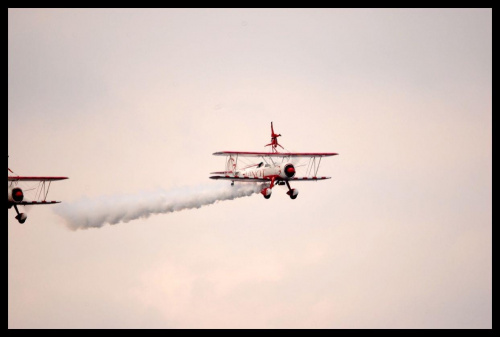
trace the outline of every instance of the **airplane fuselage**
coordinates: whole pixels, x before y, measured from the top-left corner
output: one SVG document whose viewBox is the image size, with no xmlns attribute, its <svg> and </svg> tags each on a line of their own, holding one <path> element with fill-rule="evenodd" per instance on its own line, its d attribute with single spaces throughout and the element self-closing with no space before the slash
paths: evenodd
<svg viewBox="0 0 500 337">
<path fill-rule="evenodd" d="M 258 167 L 251 167 L 241 170 L 237 170 L 234 175 L 241 178 L 254 178 L 263 179 L 268 178 L 281 179 L 285 180 L 291 178 L 295 175 L 295 169 L 292 163 L 285 163 L 283 164 L 275 165 L 263 164 Z"/>
</svg>

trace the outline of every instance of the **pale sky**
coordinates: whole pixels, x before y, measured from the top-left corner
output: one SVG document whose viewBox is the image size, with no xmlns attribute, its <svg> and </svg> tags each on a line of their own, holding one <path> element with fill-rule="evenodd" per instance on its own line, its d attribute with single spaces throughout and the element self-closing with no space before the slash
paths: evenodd
<svg viewBox="0 0 500 337">
<path fill-rule="evenodd" d="M 220 183 L 209 179 L 209 172 L 224 170 L 224 159 L 211 154 L 223 150 L 266 151 L 272 120 L 282 145 L 291 151 L 340 153 L 321 162 L 320 172 L 332 179 L 315 183 L 295 183 L 301 194 L 292 201 L 280 185 L 268 201 L 258 194 L 199 208 L 85 230 L 71 230 L 54 210 L 61 205 L 28 208 L 28 222 L 19 225 L 13 209 L 8 211 L 8 328 L 492 328 L 492 9 L 8 9 L 8 166 L 19 175 L 62 175 L 71 179 L 51 184 L 49 198 L 70 204 L 83 198 L 113 201 L 115 197 Z"/>
</svg>

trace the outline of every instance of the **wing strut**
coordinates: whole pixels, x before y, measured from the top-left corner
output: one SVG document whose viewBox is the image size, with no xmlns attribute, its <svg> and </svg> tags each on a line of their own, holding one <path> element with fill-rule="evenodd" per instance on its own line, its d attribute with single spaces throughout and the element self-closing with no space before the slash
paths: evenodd
<svg viewBox="0 0 500 337">
<path fill-rule="evenodd" d="M 38 191 L 36 197 L 37 201 L 42 195 L 42 190 L 43 192 L 43 201 L 46 201 L 46 198 L 48 194 L 50 187 L 51 181 L 48 182 L 48 185 L 46 191 L 45 188 L 46 181 L 41 181 L 39 185 Z"/>
<path fill-rule="evenodd" d="M 320 156 L 318 161 L 316 164 L 316 158 L 315 156 L 310 158 L 306 171 L 308 176 L 312 173 L 314 172 L 314 177 L 316 177 L 318 172 L 322 157 Z"/>
<path fill-rule="evenodd" d="M 234 173 L 236 171 L 238 159 L 238 154 L 236 154 L 236 159 L 232 156 L 234 155 L 230 155 L 227 157 L 226 166 L 226 171 L 229 171 Z"/>
</svg>

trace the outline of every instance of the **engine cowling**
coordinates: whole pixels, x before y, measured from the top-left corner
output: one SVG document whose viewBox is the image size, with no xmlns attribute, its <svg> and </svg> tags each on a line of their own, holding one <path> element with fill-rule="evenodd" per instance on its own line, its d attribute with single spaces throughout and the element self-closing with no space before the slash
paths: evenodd
<svg viewBox="0 0 500 337">
<path fill-rule="evenodd" d="M 24 194 L 21 188 L 17 187 L 9 187 L 8 190 L 8 201 L 13 203 L 17 203 L 21 202 L 24 198 Z"/>
<path fill-rule="evenodd" d="M 285 179 L 288 179 L 294 177 L 296 173 L 294 165 L 291 163 L 287 163 L 283 165 L 282 166 L 282 171 L 280 174 L 281 177 Z"/>
</svg>

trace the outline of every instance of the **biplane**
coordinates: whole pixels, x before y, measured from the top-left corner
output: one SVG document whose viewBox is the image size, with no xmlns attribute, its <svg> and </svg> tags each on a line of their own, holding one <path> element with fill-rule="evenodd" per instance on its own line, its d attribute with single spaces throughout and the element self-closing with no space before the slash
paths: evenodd
<svg viewBox="0 0 500 337">
<path fill-rule="evenodd" d="M 271 142 L 265 146 L 270 146 L 270 152 L 256 152 L 224 151 L 212 153 L 216 156 L 226 156 L 225 171 L 211 172 L 211 179 L 215 179 L 230 180 L 232 186 L 236 182 L 260 182 L 264 183 L 261 193 L 267 200 L 271 197 L 273 187 L 277 185 L 286 185 L 288 189 L 287 193 L 291 199 L 296 199 L 298 195 L 298 189 L 290 187 L 290 182 L 309 181 L 316 181 L 329 179 L 332 177 L 319 176 L 318 172 L 322 157 L 338 155 L 338 153 L 326 153 L 279 152 L 278 147 L 285 150 L 278 142 L 277 138 L 282 135 L 274 132 L 273 124 L 271 121 Z M 297 176 L 298 167 L 305 167 L 305 176 Z M 257 161 L 257 163 L 247 163 L 247 157 Z M 305 159 L 308 163 L 302 163 Z"/>
<path fill-rule="evenodd" d="M 19 212 L 18 206 L 37 205 L 44 205 L 60 203 L 62 201 L 49 201 L 47 198 L 51 182 L 54 181 L 68 179 L 68 177 L 48 176 L 22 176 L 8 175 L 8 210 L 13 206 L 17 214 L 15 218 L 21 223 L 25 222 L 27 218 L 27 214 Z M 34 200 L 27 200 L 25 193 L 28 191 L 34 192 Z M 27 188 L 20 186 L 26 182 L 36 183 L 36 186 Z M 13 171 L 8 168 L 8 172 L 13 173 Z"/>
</svg>

